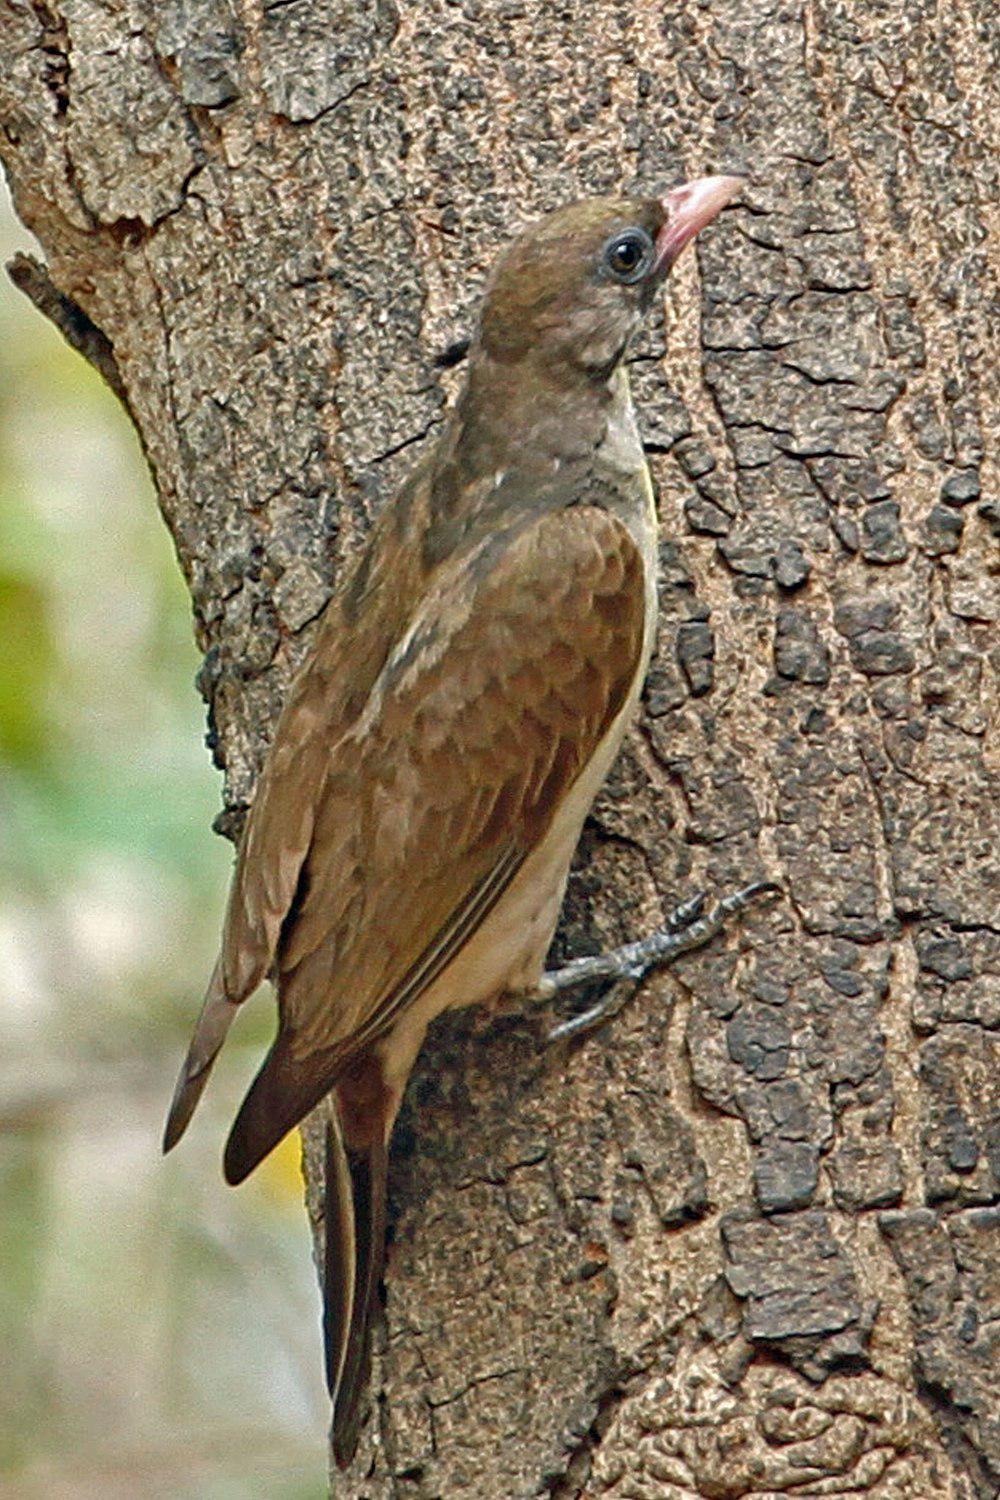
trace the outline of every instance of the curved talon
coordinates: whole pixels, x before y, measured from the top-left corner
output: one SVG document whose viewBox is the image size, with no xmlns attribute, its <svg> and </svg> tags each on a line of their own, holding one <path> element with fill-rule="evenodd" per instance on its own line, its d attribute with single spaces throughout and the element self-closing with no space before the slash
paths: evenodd
<svg viewBox="0 0 1000 1500">
<path fill-rule="evenodd" d="M 546 1044 L 552 1044 L 567 1038 L 595 1023 L 595 1018 L 591 1011 L 587 1011 L 558 1024 L 549 1030 L 545 1038 Z"/>
<path fill-rule="evenodd" d="M 737 903 L 739 907 L 745 906 L 759 895 L 781 892 L 782 888 L 778 883 L 770 880 L 761 880 L 745 886 L 728 897 L 722 898 L 720 904 Z"/>
<path fill-rule="evenodd" d="M 664 924 L 665 928 L 671 931 L 680 931 L 694 924 L 701 916 L 704 910 L 707 899 L 707 892 L 701 890 L 677 906 L 668 916 Z"/>
</svg>

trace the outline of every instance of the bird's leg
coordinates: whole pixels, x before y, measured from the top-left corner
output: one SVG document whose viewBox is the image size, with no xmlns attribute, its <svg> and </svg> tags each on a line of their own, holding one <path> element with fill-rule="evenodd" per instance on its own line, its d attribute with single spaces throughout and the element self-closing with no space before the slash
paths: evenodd
<svg viewBox="0 0 1000 1500">
<path fill-rule="evenodd" d="M 756 896 L 777 888 L 770 882 L 756 882 L 722 898 L 706 912 L 706 893 L 700 893 L 679 905 L 660 928 L 646 938 L 626 944 L 610 952 L 572 960 L 562 968 L 544 973 L 532 998 L 547 1002 L 566 990 L 604 980 L 612 981 L 594 1005 L 554 1027 L 548 1034 L 548 1042 L 558 1041 L 585 1033 L 617 1014 L 650 970 L 670 962 L 680 955 L 704 946 L 721 930 L 728 918 L 745 909 Z"/>
</svg>

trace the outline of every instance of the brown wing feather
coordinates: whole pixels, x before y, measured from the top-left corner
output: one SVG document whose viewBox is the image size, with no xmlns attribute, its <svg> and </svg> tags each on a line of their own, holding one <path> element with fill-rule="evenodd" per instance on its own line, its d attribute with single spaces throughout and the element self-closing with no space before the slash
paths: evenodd
<svg viewBox="0 0 1000 1500">
<path fill-rule="evenodd" d="M 418 528 L 429 504 L 428 466 L 415 471 L 392 510 L 385 512 L 356 568 L 325 614 L 313 654 L 298 675 L 276 729 L 239 848 L 224 924 L 220 955 L 174 1093 L 164 1135 L 164 1150 L 170 1150 L 183 1135 L 238 1006 L 259 986 L 271 968 L 280 933 L 299 888 L 301 868 L 312 841 L 316 811 L 321 802 L 330 765 L 330 749 L 364 710 L 371 688 L 426 588 L 428 567 L 417 544 L 398 545 L 400 523 Z"/>
<path fill-rule="evenodd" d="M 234 1186 L 244 1180 L 287 1132 L 325 1096 L 348 1059 L 386 1027 L 402 1007 L 417 997 L 436 977 L 510 882 L 521 860 L 509 855 L 467 896 L 448 927 L 412 967 L 386 1001 L 351 1038 L 349 1049 L 338 1043 L 313 1050 L 303 1057 L 293 1054 L 293 1032 L 284 1028 L 276 1039 L 243 1102 L 228 1139 L 224 1157 L 225 1179 Z"/>
<path fill-rule="evenodd" d="M 241 1002 L 263 981 L 273 961 L 281 929 L 298 890 L 301 868 L 312 842 L 315 818 L 331 763 L 330 750 L 361 714 L 376 680 L 426 586 L 427 571 L 417 547 L 395 545 L 393 517 L 386 512 L 371 538 L 369 547 L 324 618 L 312 657 L 299 673 L 277 725 L 239 848 L 222 937 L 221 964 L 228 1000 Z M 427 473 L 418 469 L 405 489 L 398 506 L 407 516 L 427 505 Z"/>
<path fill-rule="evenodd" d="M 499 880 L 490 901 L 476 901 L 485 881 L 535 847 L 627 697 L 640 662 L 644 619 L 644 565 L 627 529 L 603 509 L 590 506 L 558 511 L 524 526 L 518 535 L 494 538 L 431 591 L 406 639 L 389 659 L 356 726 L 333 748 L 294 904 L 282 931 L 275 962 L 281 1020 L 280 1035 L 234 1126 L 227 1152 L 227 1174 L 244 1175 L 327 1090 L 349 1057 L 389 1027 L 400 1003 L 413 1004 L 439 966 L 430 964 L 414 985 L 426 956 L 448 946 L 450 932 L 467 941 L 505 887 Z"/>
</svg>

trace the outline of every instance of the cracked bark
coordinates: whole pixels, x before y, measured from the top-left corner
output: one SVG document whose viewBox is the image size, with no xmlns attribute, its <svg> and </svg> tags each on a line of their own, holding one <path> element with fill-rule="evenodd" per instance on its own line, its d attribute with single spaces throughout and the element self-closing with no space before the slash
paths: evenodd
<svg viewBox="0 0 1000 1500">
<path fill-rule="evenodd" d="M 661 626 L 642 716 L 587 827 L 559 940 L 560 957 L 640 934 L 691 889 L 777 877 L 789 898 L 659 979 L 599 1038 L 544 1055 L 532 1020 L 451 1021 L 437 1029 L 410 1094 L 393 1164 L 394 1235 L 371 1421 L 339 1496 L 507 1497 L 994 1496 L 1000 1476 L 996 1256 L 1000 1173 L 996 1046 L 1000 1009 L 997 790 L 997 351 L 986 322 L 997 291 L 996 25 L 990 3 L 733 0 L 704 9 L 599 0 L 585 9 L 481 0 L 408 6 L 320 0 L 237 7 L 228 0 L 4 0 L 0 5 L 0 149 L 20 213 L 45 248 L 46 268 L 21 264 L 14 278 L 123 395 L 143 440 L 194 603 L 213 751 L 226 776 L 221 831 L 238 832 L 275 714 L 340 567 L 434 425 L 457 375 L 435 357 L 465 335 L 486 269 L 513 223 L 575 193 L 709 169 L 750 171 L 744 202 L 678 271 L 662 328 L 635 353 L 635 384 L 661 494 Z"/>
</svg>

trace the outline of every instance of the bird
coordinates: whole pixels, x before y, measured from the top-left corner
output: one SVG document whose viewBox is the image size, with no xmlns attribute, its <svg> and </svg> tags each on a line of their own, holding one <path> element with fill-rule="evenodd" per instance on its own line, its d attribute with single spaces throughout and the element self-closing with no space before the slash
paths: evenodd
<svg viewBox="0 0 1000 1500">
<path fill-rule="evenodd" d="M 239 1184 L 302 1118 L 327 1098 L 323 1336 L 334 1454 L 344 1467 L 356 1452 L 361 1397 L 369 1371 L 371 1310 L 383 1269 L 388 1144 L 407 1080 L 430 1021 L 445 1009 L 524 995 L 549 998 L 564 987 L 600 977 L 632 987 L 650 965 L 705 940 L 760 887 L 737 892 L 706 915 L 699 896 L 651 937 L 545 975 L 544 967 L 585 816 L 617 753 L 643 684 L 655 635 L 657 524 L 654 494 L 622 360 L 680 251 L 738 194 L 741 178 L 716 174 L 653 196 L 597 196 L 564 205 L 525 229 L 503 253 L 487 285 L 461 388 L 431 448 L 381 511 L 359 560 L 334 593 L 278 721 L 238 850 L 217 962 L 169 1110 L 163 1150 L 181 1139 L 239 1006 L 269 977 L 278 997 L 277 1035 L 232 1125 L 224 1153 L 225 1179 Z M 599 1004 L 553 1033 L 571 1035 L 615 1007 Z"/>
</svg>

